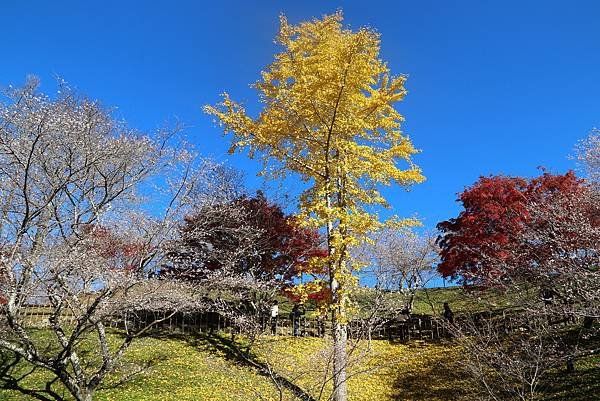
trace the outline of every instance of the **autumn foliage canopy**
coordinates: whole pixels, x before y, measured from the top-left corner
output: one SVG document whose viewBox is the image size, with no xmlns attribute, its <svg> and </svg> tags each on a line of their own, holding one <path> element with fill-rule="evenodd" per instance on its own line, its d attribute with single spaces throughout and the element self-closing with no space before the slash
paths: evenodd
<svg viewBox="0 0 600 401">
<path fill-rule="evenodd" d="M 537 210 L 555 208 L 566 199 L 575 198 L 586 190 L 585 182 L 577 177 L 570 171 L 562 175 L 556 175 L 545 172 L 539 177 L 528 179 L 517 177 L 500 176 L 482 177 L 472 186 L 460 194 L 458 201 L 462 203 L 464 210 L 455 218 L 439 223 L 437 228 L 443 233 L 439 240 L 441 247 L 441 262 L 437 267 L 442 276 L 456 278 L 467 283 L 488 284 L 502 277 L 509 270 L 540 258 L 544 247 L 543 240 L 536 243 L 525 240 L 524 231 L 538 229 L 549 222 L 538 216 L 532 216 L 532 206 Z M 572 212 L 564 210 L 567 215 Z"/>
<path fill-rule="evenodd" d="M 326 257 L 326 252 L 321 246 L 321 239 L 318 231 L 300 227 L 295 221 L 293 216 L 285 214 L 280 206 L 268 200 L 260 191 L 255 197 L 241 196 L 225 207 L 217 205 L 202 209 L 197 213 L 186 217 L 180 231 L 180 237 L 170 256 L 176 262 L 162 273 L 177 278 L 191 280 L 205 280 L 213 273 L 228 267 L 232 268 L 234 273 L 242 275 L 251 275 L 263 281 L 275 281 L 289 284 L 296 275 L 307 270 L 311 259 L 315 257 Z M 243 255 L 233 262 L 233 266 L 227 266 L 223 256 L 236 254 L 243 247 Z M 236 210 L 235 214 L 226 213 L 225 210 Z M 206 217 L 212 213 L 211 219 Z"/>
</svg>

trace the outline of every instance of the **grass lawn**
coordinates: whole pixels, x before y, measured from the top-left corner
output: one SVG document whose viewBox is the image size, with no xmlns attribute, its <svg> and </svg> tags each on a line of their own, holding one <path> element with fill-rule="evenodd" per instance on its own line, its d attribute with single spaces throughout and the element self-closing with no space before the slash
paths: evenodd
<svg viewBox="0 0 600 401">
<path fill-rule="evenodd" d="M 141 362 L 152 359 L 155 363 L 148 371 L 135 377 L 123 385 L 116 388 L 101 390 L 97 392 L 95 399 L 108 401 L 175 400 L 187 401 L 204 400 L 208 401 L 215 400 L 250 400 L 257 399 L 257 393 L 265 394 L 267 399 L 274 399 L 274 388 L 269 379 L 256 374 L 256 372 L 227 359 L 218 350 L 211 347 L 208 342 L 204 344 L 193 344 L 178 339 L 146 337 L 134 342 L 126 355 L 126 362 Z M 31 398 L 9 391 L 0 392 L 0 400 L 30 400 Z M 31 380 L 43 383 L 45 375 L 39 374 Z M 106 383 L 110 385 L 115 383 L 114 376 Z"/>
<path fill-rule="evenodd" d="M 514 307 L 515 305 L 511 303 L 511 299 L 519 299 L 512 293 L 507 294 L 488 289 L 485 291 L 468 290 L 462 287 L 456 286 L 444 288 L 426 288 L 417 290 L 414 299 L 413 314 L 443 314 L 443 302 L 448 302 L 452 310 L 456 313 L 476 312 L 481 311 L 495 310 Z M 373 288 L 363 287 L 357 289 L 353 297 L 360 307 L 359 309 L 368 311 L 373 303 L 374 292 Z M 383 294 L 390 305 L 392 305 L 391 309 L 400 310 L 404 307 L 406 296 L 398 292 L 388 292 Z M 528 294 L 523 293 L 518 296 L 536 296 L 536 294 Z M 467 293 L 467 291 L 472 291 L 472 293 Z"/>
<path fill-rule="evenodd" d="M 152 359 L 156 362 L 148 371 L 137 376 L 119 387 L 103 389 L 97 392 L 95 400 L 133 401 L 152 400 L 170 401 L 215 400 L 279 400 L 279 391 L 271 379 L 235 356 L 231 349 L 228 337 L 188 337 L 184 339 L 146 337 L 134 343 L 126 355 L 126 362 L 131 363 Z M 428 360 L 438 364 L 440 360 L 449 361 L 457 356 L 457 350 L 447 345 L 429 345 L 418 342 L 407 344 L 394 344 L 384 341 L 373 341 L 370 348 L 366 342 L 359 343 L 352 355 L 354 361 L 350 369 L 350 380 L 351 400 L 373 400 L 404 399 L 401 394 L 410 391 L 417 395 L 417 389 L 426 386 L 434 391 L 425 398 L 409 398 L 413 399 L 444 400 L 449 398 L 435 396 L 436 390 L 446 386 L 429 376 Z M 259 363 L 269 363 L 275 372 L 299 385 L 314 397 L 327 394 L 332 385 L 326 382 L 322 390 L 323 376 L 329 360 L 329 341 L 315 338 L 265 337 L 254 348 L 251 359 Z M 29 400 L 33 398 L 12 391 L 0 390 L 0 400 Z M 42 385 L 48 376 L 40 371 L 30 377 L 29 384 Z M 290 391 L 284 389 L 284 400 L 295 399 Z M 460 383 L 451 383 L 448 391 L 460 390 Z M 116 377 L 108 379 L 107 385 L 114 384 Z M 424 381 L 419 385 L 415 382 L 419 376 Z"/>
<path fill-rule="evenodd" d="M 263 337 L 243 359 L 237 351 L 242 342 L 232 343 L 227 336 L 179 337 L 145 337 L 135 343 L 126 355 L 126 362 L 131 363 L 154 359 L 154 364 L 148 371 L 137 376 L 119 387 L 102 389 L 96 393 L 95 400 L 112 401 L 196 401 L 279 400 L 279 391 L 269 376 L 262 374 L 252 363 L 272 366 L 273 371 L 301 388 L 315 398 L 326 399 L 332 384 L 323 380 L 330 360 L 330 340 L 314 338 Z M 370 345 L 365 341 L 357 343 L 351 355 L 353 362 L 349 370 L 350 401 L 388 400 L 441 401 L 477 399 L 471 390 L 472 384 L 461 372 L 459 366 L 461 355 L 458 348 L 447 343 L 427 343 L 415 341 L 403 345 L 384 341 L 373 341 Z M 551 379 L 553 384 L 543 400 L 547 401 L 570 400 L 593 400 L 594 394 L 599 394 L 600 360 L 597 356 L 577 363 L 578 373 L 570 376 L 558 372 Z M 0 400 L 29 400 L 33 399 L 12 391 L 0 390 Z M 30 378 L 30 384 L 43 385 L 47 376 L 41 373 L 37 373 Z M 296 400 L 289 390 L 283 390 L 283 400 Z M 109 386 L 115 383 L 115 376 L 106 382 Z"/>
</svg>

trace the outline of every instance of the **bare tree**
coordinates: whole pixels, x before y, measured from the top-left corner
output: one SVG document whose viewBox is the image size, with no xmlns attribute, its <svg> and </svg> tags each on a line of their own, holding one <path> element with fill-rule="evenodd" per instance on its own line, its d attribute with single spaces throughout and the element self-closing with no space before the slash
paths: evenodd
<svg viewBox="0 0 600 401">
<path fill-rule="evenodd" d="M 259 251 L 262 231 L 248 223 L 248 211 L 231 200 L 220 199 L 224 202 L 215 203 L 211 202 L 207 203 L 202 202 L 192 210 L 193 219 L 181 225 L 177 237 L 165 248 L 167 257 L 160 273 L 161 277 L 173 282 L 187 282 L 202 294 L 202 309 L 218 313 L 233 323 L 235 329 L 254 339 L 261 332 L 261 313 L 267 309 L 267 304 L 281 291 L 281 283 L 268 279 L 251 269 L 240 269 L 240 263 Z"/>
<path fill-rule="evenodd" d="M 438 259 L 438 248 L 435 235 L 431 234 L 420 235 L 410 232 L 387 229 L 377 234 L 372 244 L 367 245 L 363 257 L 372 265 L 372 272 L 377 281 L 376 286 L 378 290 L 397 291 L 403 295 L 405 302 L 404 309 L 406 313 L 410 313 L 413 308 L 416 291 L 424 286 L 437 276 L 435 265 Z"/>
<path fill-rule="evenodd" d="M 478 382 L 482 398 L 495 401 L 506 400 L 530 401 L 538 399 L 540 391 L 546 387 L 545 379 L 552 369 L 557 368 L 563 361 L 563 357 L 574 350 L 557 335 L 547 316 L 539 313 L 534 314 L 526 312 L 512 315 L 487 315 L 481 314 L 464 317 L 457 323 L 449 325 L 449 329 L 453 336 L 453 341 L 461 347 L 465 356 L 460 363 L 467 373 Z"/>
<path fill-rule="evenodd" d="M 38 82 L 31 78 L 23 88 L 9 88 L 0 107 L 0 240 L 2 247 L 0 258 L 1 292 L 7 303 L 0 306 L 0 349 L 4 362 L 0 384 L 42 400 L 62 400 L 57 382 L 76 400 L 90 400 L 107 375 L 119 368 L 121 357 L 134 339 L 156 324 L 157 320 L 143 326 L 126 324 L 116 348 L 110 347 L 107 327 L 114 318 L 133 317 L 138 310 L 154 310 L 172 313 L 195 304 L 195 290 L 188 286 L 147 278 L 161 263 L 163 245 L 173 237 L 176 225 L 201 177 L 197 174 L 194 154 L 174 148 L 174 132 L 162 130 L 151 136 L 136 132 L 114 118 L 110 110 L 102 108 L 98 102 L 78 96 L 62 82 L 57 98 L 50 98 L 37 91 Z M 32 330 L 24 318 L 29 308 L 41 305 L 49 310 L 47 321 L 39 321 L 43 331 Z M 53 377 L 44 388 L 28 388 L 24 379 L 36 370 L 48 371 Z M 82 342 L 85 338 L 95 348 L 93 353 L 87 352 Z"/>
</svg>

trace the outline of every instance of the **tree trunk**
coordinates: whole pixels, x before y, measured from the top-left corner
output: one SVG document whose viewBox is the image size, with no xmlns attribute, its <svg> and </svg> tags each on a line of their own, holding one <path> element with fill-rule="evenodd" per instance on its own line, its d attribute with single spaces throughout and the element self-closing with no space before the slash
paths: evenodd
<svg viewBox="0 0 600 401">
<path fill-rule="evenodd" d="M 83 391 L 79 393 L 77 397 L 77 401 L 92 401 L 93 399 L 93 392 L 91 391 Z"/>
<path fill-rule="evenodd" d="M 344 250 L 335 248 L 332 243 L 332 238 L 334 230 L 333 222 L 330 219 L 327 223 L 327 238 L 329 257 L 334 259 L 329 261 L 329 276 L 333 310 L 332 314 L 333 346 L 333 390 L 332 401 L 347 401 L 348 397 L 346 368 L 347 362 L 347 327 L 345 305 L 345 297 L 343 285 L 338 279 L 338 275 L 343 272 L 344 254 Z M 326 205 L 329 210 L 333 207 L 329 193 L 326 197 Z M 338 204 L 343 206 L 343 202 L 338 194 Z M 344 234 L 342 230 L 340 234 Z"/>
<path fill-rule="evenodd" d="M 346 370 L 347 360 L 347 326 L 345 322 L 341 321 L 338 311 L 334 311 L 333 316 L 333 387 L 334 385 L 332 401 L 347 401 L 348 395 Z"/>
<path fill-rule="evenodd" d="M 332 401 L 347 401 L 348 397 L 346 368 L 347 364 L 347 328 L 344 293 L 341 285 L 336 276 L 342 269 L 334 263 L 330 265 L 330 284 L 333 308 L 332 315 L 333 355 L 333 390 Z M 330 255 L 334 249 L 330 247 Z"/>
</svg>

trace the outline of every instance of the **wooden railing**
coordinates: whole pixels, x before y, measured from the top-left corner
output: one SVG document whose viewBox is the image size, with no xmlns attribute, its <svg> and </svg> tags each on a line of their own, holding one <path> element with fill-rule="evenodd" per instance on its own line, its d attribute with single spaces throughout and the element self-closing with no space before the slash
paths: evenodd
<svg viewBox="0 0 600 401">
<path fill-rule="evenodd" d="M 160 320 L 151 329 L 162 331 L 186 333 L 203 333 L 217 331 L 224 331 L 243 333 L 248 324 L 240 324 L 238 319 L 216 312 L 207 311 L 201 312 L 179 312 L 172 315 L 148 311 L 137 311 L 137 312 L 122 316 L 114 316 L 108 320 L 108 325 L 115 328 L 122 328 L 126 325 L 131 328 L 141 327 Z M 358 338 L 381 339 L 397 341 L 420 340 L 435 340 L 448 337 L 447 322 L 431 315 L 412 315 L 408 317 L 401 315 L 397 317 L 370 319 L 356 319 L 348 321 L 348 334 L 350 338 Z M 286 316 L 279 316 L 276 320 L 266 316 L 246 316 L 240 315 L 237 317 L 245 320 L 252 319 L 252 325 L 263 333 L 273 335 L 322 337 L 331 334 L 331 321 L 301 316 L 296 322 Z M 26 325 L 40 327 L 47 326 L 54 309 L 48 305 L 33 305 L 22 309 L 21 317 Z M 468 319 L 487 321 L 494 319 L 504 326 L 507 332 L 517 330 L 520 322 L 517 311 L 496 311 L 492 313 L 483 313 L 477 315 L 468 315 Z M 63 313 L 60 318 L 67 324 L 75 324 L 75 316 Z M 575 323 L 572 319 L 556 319 L 552 324 L 566 325 Z M 456 321 L 460 322 L 466 316 L 456 315 Z"/>
</svg>

